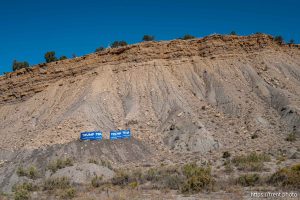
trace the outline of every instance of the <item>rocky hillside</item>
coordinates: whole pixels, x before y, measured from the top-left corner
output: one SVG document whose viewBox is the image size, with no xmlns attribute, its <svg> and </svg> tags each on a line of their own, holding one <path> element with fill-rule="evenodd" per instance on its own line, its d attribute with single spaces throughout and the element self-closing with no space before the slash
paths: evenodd
<svg viewBox="0 0 300 200">
<path fill-rule="evenodd" d="M 115 49 L 108 49 L 102 52 L 88 55 L 70 60 L 60 61 L 48 64 L 41 64 L 32 68 L 20 70 L 0 77 L 0 122 L 1 148 L 7 150 L 26 148 L 33 148 L 76 140 L 81 131 L 99 129 L 104 131 L 107 137 L 110 129 L 131 128 L 135 138 L 162 146 L 166 145 L 171 149 L 183 151 L 197 151 L 204 152 L 220 148 L 270 148 L 289 133 L 294 132 L 300 135 L 300 51 L 299 46 L 279 45 L 268 35 L 230 36 L 213 35 L 202 39 L 188 40 L 177 40 L 165 42 L 147 42 Z M 250 138 L 254 134 L 259 135 L 258 141 L 243 138 Z"/>
<path fill-rule="evenodd" d="M 75 184 L 89 179 L 82 174 L 113 175 L 114 171 L 93 164 L 90 159 L 107 160 L 112 164 L 114 169 L 123 168 L 146 167 L 174 164 L 182 165 L 189 162 L 210 163 L 215 171 L 214 176 L 224 177 L 223 169 L 227 160 L 221 160 L 224 152 L 228 152 L 233 156 L 255 152 L 264 152 L 271 156 L 271 163 L 268 167 L 269 172 L 275 172 L 277 160 L 281 155 L 286 159 L 282 166 L 299 162 L 300 143 L 299 139 L 300 131 L 300 47 L 296 45 L 279 45 L 269 35 L 258 34 L 249 36 L 231 36 L 213 35 L 200 39 L 157 42 L 146 42 L 119 48 L 115 48 L 73 59 L 44 64 L 6 74 L 0 78 L 0 189 L 9 192 L 14 184 L 27 180 L 17 175 L 19 166 L 36 166 L 41 176 L 35 182 L 40 183 L 50 176 L 48 166 L 54 159 L 71 158 L 76 164 L 51 175 L 69 174 Z M 102 130 L 104 134 L 104 141 L 83 143 L 78 141 L 80 131 Z M 133 139 L 114 142 L 107 140 L 111 129 L 132 129 Z"/>
</svg>

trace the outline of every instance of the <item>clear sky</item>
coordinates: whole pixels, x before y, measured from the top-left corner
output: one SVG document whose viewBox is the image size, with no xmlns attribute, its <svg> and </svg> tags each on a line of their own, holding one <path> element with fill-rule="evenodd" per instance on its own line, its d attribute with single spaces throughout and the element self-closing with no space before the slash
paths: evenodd
<svg viewBox="0 0 300 200">
<path fill-rule="evenodd" d="M 74 53 L 78 56 L 90 53 L 100 46 L 106 47 L 115 40 L 124 40 L 130 43 L 139 43 L 144 34 L 154 35 L 157 40 L 168 40 L 180 37 L 187 33 L 200 37 L 215 33 L 226 34 L 234 30 L 241 35 L 246 35 L 258 32 L 263 32 L 274 35 L 282 35 L 285 40 L 295 39 L 296 43 L 300 43 L 300 0 L 294 0 L 216 0 L 212 1 L 204 0 L 152 0 L 148 1 L 138 0 L 83 0 L 53 0 L 49 1 L 37 0 L 0 0 L 0 74 L 10 71 L 13 59 L 20 61 L 27 61 L 32 65 L 44 62 L 44 52 L 55 50 L 57 56 L 65 55 L 69 58 Z"/>
</svg>

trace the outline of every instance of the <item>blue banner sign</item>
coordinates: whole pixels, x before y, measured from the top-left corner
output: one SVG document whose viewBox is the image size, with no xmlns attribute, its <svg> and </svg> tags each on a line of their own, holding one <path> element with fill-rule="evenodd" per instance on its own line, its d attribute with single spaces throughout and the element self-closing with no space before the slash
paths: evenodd
<svg viewBox="0 0 300 200">
<path fill-rule="evenodd" d="M 95 131 L 91 132 L 82 132 L 80 136 L 80 139 L 83 140 L 102 140 L 102 132 L 100 131 Z"/>
<path fill-rule="evenodd" d="M 130 130 L 122 130 L 122 134 L 123 138 L 130 138 L 131 137 L 131 133 Z"/>
<path fill-rule="evenodd" d="M 130 130 L 120 130 L 116 131 L 110 131 L 110 140 L 122 139 L 126 138 L 130 138 L 131 134 Z"/>
</svg>

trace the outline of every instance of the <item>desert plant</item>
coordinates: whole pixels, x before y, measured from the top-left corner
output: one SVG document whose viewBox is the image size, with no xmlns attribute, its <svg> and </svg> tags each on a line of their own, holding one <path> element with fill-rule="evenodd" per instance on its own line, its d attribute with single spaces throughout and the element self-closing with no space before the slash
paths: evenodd
<svg viewBox="0 0 300 200">
<path fill-rule="evenodd" d="M 286 167 L 278 170 L 278 171 L 271 175 L 268 181 L 268 183 L 273 185 L 276 186 L 294 189 L 300 189 L 300 163 L 297 164 L 290 167 Z"/>
<path fill-rule="evenodd" d="M 148 181 L 153 181 L 158 180 L 159 174 L 158 170 L 153 168 L 152 168 L 148 170 L 144 176 L 144 178 Z"/>
<path fill-rule="evenodd" d="M 25 183 L 17 184 L 13 185 L 12 190 L 14 192 L 20 190 L 35 191 L 36 191 L 40 188 L 38 186 L 33 184 L 34 183 L 30 183 L 24 182 Z"/>
<path fill-rule="evenodd" d="M 270 157 L 268 155 L 264 154 L 258 154 L 255 152 L 253 152 L 248 155 L 243 155 L 235 157 L 232 161 L 239 170 L 250 171 L 260 171 L 263 169 L 264 163 L 270 161 Z"/>
<path fill-rule="evenodd" d="M 260 180 L 260 176 L 257 174 L 245 174 L 240 176 L 239 176 L 236 181 L 237 184 L 247 187 L 249 186 L 253 186 L 257 184 Z"/>
<path fill-rule="evenodd" d="M 29 191 L 25 190 L 17 190 L 19 191 L 15 191 L 14 194 L 14 200 L 28 200 L 30 199 L 30 195 Z"/>
<path fill-rule="evenodd" d="M 156 38 L 154 36 L 150 35 L 144 35 L 142 39 L 144 41 L 152 41 Z"/>
<path fill-rule="evenodd" d="M 66 60 L 67 58 L 67 57 L 63 55 L 63 56 L 60 57 L 59 60 Z"/>
<path fill-rule="evenodd" d="M 132 182 L 128 185 L 133 189 L 137 188 L 139 184 L 137 184 L 139 183 L 135 181 L 133 182 Z"/>
<path fill-rule="evenodd" d="M 19 168 L 18 166 L 17 172 L 16 172 L 18 176 L 26 176 L 27 174 L 26 170 L 21 166 Z"/>
<path fill-rule="evenodd" d="M 91 158 L 87 161 L 90 163 L 97 164 L 98 166 L 99 162 L 96 160 Z"/>
<path fill-rule="evenodd" d="M 169 167 L 171 166 L 167 167 L 157 168 L 152 168 L 148 170 L 145 174 L 142 175 L 142 179 L 147 181 L 151 181 L 154 185 L 155 186 L 159 188 L 174 189 L 180 189 L 181 185 L 184 183 L 185 177 L 182 173 L 181 169 L 175 166 Z"/>
<path fill-rule="evenodd" d="M 45 181 L 43 185 L 43 190 L 47 190 L 62 189 L 70 188 L 71 184 L 69 178 L 64 176 L 62 177 L 54 178 L 50 178 L 46 180 Z"/>
<path fill-rule="evenodd" d="M 106 160 L 102 160 L 101 158 L 101 164 L 100 162 L 101 166 L 102 166 L 106 167 L 112 170 L 113 168 L 110 161 Z"/>
<path fill-rule="evenodd" d="M 103 47 L 99 47 L 97 48 L 96 48 L 95 52 L 100 52 L 105 50 L 105 48 Z"/>
<path fill-rule="evenodd" d="M 46 52 L 44 56 L 45 59 L 47 63 L 53 62 L 58 60 L 57 59 L 55 56 L 55 52 L 53 51 L 49 51 L 51 52 Z"/>
<path fill-rule="evenodd" d="M 95 176 L 91 181 L 91 185 L 94 187 L 100 187 L 101 186 L 103 177 L 101 176 Z"/>
<path fill-rule="evenodd" d="M 21 166 L 19 168 L 18 166 L 17 172 L 16 172 L 18 176 L 25 176 L 31 179 L 36 179 L 38 176 L 38 172 L 36 168 L 32 166 L 26 169 Z"/>
<path fill-rule="evenodd" d="M 186 40 L 193 39 L 196 37 L 194 36 L 189 34 L 187 34 L 185 35 L 180 39 Z"/>
<path fill-rule="evenodd" d="M 24 68 L 28 68 L 29 67 L 29 63 L 25 61 L 23 62 L 19 62 L 15 60 L 14 59 L 12 66 L 13 71 L 14 71 Z"/>
<path fill-rule="evenodd" d="M 130 178 L 129 174 L 123 171 L 118 171 L 115 176 L 111 179 L 112 184 L 115 185 L 127 185 L 129 182 L 129 176 Z"/>
<path fill-rule="evenodd" d="M 223 155 L 222 158 L 228 158 L 232 155 L 227 151 L 225 151 L 224 153 L 223 151 Z"/>
<path fill-rule="evenodd" d="M 75 197 L 76 196 L 76 192 L 75 188 L 71 187 L 63 190 L 62 191 L 60 195 L 61 198 L 64 199 L 71 199 Z"/>
<path fill-rule="evenodd" d="M 114 41 L 111 45 L 112 48 L 116 48 L 120 47 L 128 45 L 127 44 L 127 42 L 123 41 Z"/>
<path fill-rule="evenodd" d="M 297 141 L 296 140 L 296 134 L 295 133 L 292 133 L 288 134 L 288 135 L 285 140 L 291 142 Z"/>
<path fill-rule="evenodd" d="M 53 161 L 48 165 L 48 169 L 52 171 L 53 173 L 57 171 L 59 169 L 65 168 L 65 167 L 69 166 L 73 166 L 73 160 L 69 158 L 64 158 L 66 159 L 58 159 L 54 161 Z"/>
<path fill-rule="evenodd" d="M 0 192 L 0 199 L 3 198 L 4 198 L 4 200 L 5 200 L 5 196 L 6 197 L 9 197 L 9 194 L 5 192 L 1 191 Z"/>
<path fill-rule="evenodd" d="M 231 30 L 230 35 L 236 35 L 238 34 L 234 31 L 232 31 Z"/>
<path fill-rule="evenodd" d="M 12 190 L 14 193 L 14 199 L 17 200 L 26 200 L 30 199 L 30 192 L 35 191 L 37 191 L 39 189 L 38 186 L 31 184 L 33 183 L 28 183 L 24 182 L 26 183 L 18 184 L 13 185 Z"/>
<path fill-rule="evenodd" d="M 32 179 L 34 179 L 38 177 L 38 172 L 36 168 L 32 166 L 30 168 L 29 166 L 27 173 L 28 173 L 28 177 Z"/>
<path fill-rule="evenodd" d="M 294 44 L 295 44 L 295 43 L 294 39 L 291 39 L 288 43 L 289 45 Z"/>
<path fill-rule="evenodd" d="M 203 190 L 212 190 L 212 189 L 214 185 L 215 181 L 211 174 L 211 170 L 210 167 L 203 168 L 205 167 L 199 167 L 194 163 L 191 164 L 188 164 L 183 167 L 183 173 L 186 177 L 186 181 L 184 183 L 181 188 L 181 192 L 186 193 L 190 193 L 199 192 Z"/>
<path fill-rule="evenodd" d="M 226 160 L 224 163 L 225 172 L 228 173 L 230 173 L 234 171 L 234 169 L 232 165 L 231 160 Z"/>
<path fill-rule="evenodd" d="M 183 177 L 180 175 L 175 173 L 173 174 L 169 174 L 164 176 L 163 175 L 161 180 L 162 182 L 162 186 L 169 189 L 175 190 L 179 190 L 181 187 L 183 183 L 184 185 L 184 177 Z"/>
<path fill-rule="evenodd" d="M 278 35 L 280 36 L 275 36 L 274 39 L 274 41 L 278 43 L 280 45 L 284 44 L 284 40 L 282 36 Z"/>
</svg>

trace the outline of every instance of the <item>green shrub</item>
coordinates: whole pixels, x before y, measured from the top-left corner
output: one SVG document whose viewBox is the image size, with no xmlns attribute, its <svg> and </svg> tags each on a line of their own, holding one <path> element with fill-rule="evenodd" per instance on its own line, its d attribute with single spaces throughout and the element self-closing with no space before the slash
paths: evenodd
<svg viewBox="0 0 300 200">
<path fill-rule="evenodd" d="M 163 176 L 162 181 L 162 183 L 163 187 L 174 190 L 179 190 L 184 182 L 184 178 L 181 176 L 177 174 L 168 174 L 170 175 Z"/>
<path fill-rule="evenodd" d="M 13 193 L 14 191 L 14 199 L 17 200 L 26 200 L 30 199 L 30 192 L 35 191 L 37 191 L 39 188 L 35 185 L 34 185 L 31 183 L 24 183 L 20 184 L 15 184 L 12 188 Z"/>
<path fill-rule="evenodd" d="M 65 189 L 70 188 L 71 184 L 69 178 L 64 176 L 62 177 L 54 178 L 50 178 L 45 181 L 43 185 L 43 190 L 48 190 L 61 189 Z"/>
<path fill-rule="evenodd" d="M 111 161 L 105 160 L 101 160 L 101 164 L 100 162 L 101 166 L 102 166 L 106 167 L 112 170 L 113 170 L 113 168 L 110 162 Z"/>
<path fill-rule="evenodd" d="M 68 58 L 66 56 L 62 56 L 58 59 L 61 60 L 66 60 Z"/>
<path fill-rule="evenodd" d="M 199 167 L 195 164 L 188 164 L 183 167 L 183 173 L 186 177 L 187 178 L 181 188 L 181 192 L 186 193 L 192 193 L 199 192 L 203 190 L 212 190 L 213 187 L 215 182 L 211 174 L 211 170 L 208 166 L 207 168 Z"/>
<path fill-rule="evenodd" d="M 17 175 L 21 177 L 22 176 L 26 176 L 27 175 L 27 171 L 21 166 L 19 167 L 18 167 L 17 171 Z"/>
<path fill-rule="evenodd" d="M 137 184 L 139 183 L 135 181 L 133 182 L 132 182 L 128 185 L 133 189 L 137 188 L 139 184 Z"/>
<path fill-rule="evenodd" d="M 35 185 L 31 183 L 29 183 L 25 182 L 21 184 L 17 184 L 13 185 L 12 190 L 14 192 L 18 191 L 19 190 L 35 191 L 37 191 L 39 189 L 38 186 Z"/>
<path fill-rule="evenodd" d="M 123 186 L 128 184 L 129 182 L 129 174 L 128 174 L 123 171 L 118 171 L 115 176 L 111 179 L 112 184 L 115 185 L 119 185 Z"/>
<path fill-rule="evenodd" d="M 148 170 L 144 176 L 144 178 L 148 181 L 157 181 L 159 178 L 159 173 L 157 169 L 152 168 Z"/>
<path fill-rule="evenodd" d="M 288 43 L 288 44 L 292 45 L 290 44 L 295 44 L 295 43 L 294 39 L 291 39 Z"/>
<path fill-rule="evenodd" d="M 148 181 L 151 182 L 153 188 L 169 189 L 176 190 L 180 190 L 184 193 L 194 192 L 198 192 L 204 190 L 210 190 L 213 188 L 215 181 L 212 176 L 210 168 L 199 167 L 195 164 L 189 164 L 182 167 L 175 166 L 158 168 L 152 168 L 144 172 L 138 170 L 128 173 L 123 172 L 125 171 L 118 171 L 115 176 L 111 180 L 112 185 L 128 186 L 132 188 L 136 188 L 140 184 L 142 184 Z M 97 177 L 92 180 L 92 185 L 98 188 L 101 183 L 101 178 L 100 181 Z"/>
<path fill-rule="evenodd" d="M 24 68 L 28 68 L 29 67 L 29 63 L 25 61 L 23 62 L 19 62 L 15 60 L 14 59 L 12 66 L 13 71 L 14 71 Z"/>
<path fill-rule="evenodd" d="M 17 200 L 28 200 L 30 199 L 30 195 L 29 191 L 25 190 L 19 190 L 15 192 L 14 195 L 14 199 Z"/>
<path fill-rule="evenodd" d="M 223 155 L 222 158 L 228 158 L 232 155 L 227 151 L 225 151 L 224 153 L 223 151 Z"/>
<path fill-rule="evenodd" d="M 38 177 L 38 172 L 36 168 L 32 166 L 30 168 L 29 166 L 28 173 L 28 177 L 32 179 L 34 179 Z"/>
<path fill-rule="evenodd" d="M 224 163 L 225 171 L 226 173 L 230 173 L 234 171 L 234 169 L 230 160 L 226 160 Z"/>
<path fill-rule="evenodd" d="M 47 63 L 53 62 L 58 60 L 57 59 L 55 56 L 55 52 L 53 51 L 49 51 L 51 52 L 46 52 L 44 56 L 45 59 Z"/>
<path fill-rule="evenodd" d="M 5 197 L 9 197 L 9 194 L 5 192 L 1 191 L 0 192 L 0 199 Z M 5 200 L 5 199 L 4 198 L 4 200 Z"/>
<path fill-rule="evenodd" d="M 181 171 L 182 170 L 177 167 L 174 166 L 172 167 L 152 168 L 148 170 L 145 174 L 143 174 L 141 179 L 145 180 L 146 181 L 150 181 L 158 188 L 176 189 L 180 189 L 180 188 L 183 183 L 185 178 Z"/>
<path fill-rule="evenodd" d="M 272 174 L 268 181 L 268 183 L 276 186 L 289 188 L 296 189 L 300 189 L 300 163 L 299 163 L 291 167 L 282 168 L 273 174 Z"/>
<path fill-rule="evenodd" d="M 88 160 L 89 163 L 97 164 L 98 166 L 99 162 L 96 160 L 91 158 L 91 159 Z"/>
<path fill-rule="evenodd" d="M 91 183 L 93 187 L 100 187 L 101 186 L 103 182 L 102 181 L 103 177 L 102 176 L 98 177 L 100 176 L 96 176 L 92 179 Z"/>
<path fill-rule="evenodd" d="M 71 199 L 75 197 L 76 196 L 76 192 L 75 188 L 71 187 L 72 188 L 68 188 L 64 190 L 63 190 L 60 196 L 62 199 Z"/>
<path fill-rule="evenodd" d="M 253 152 L 248 155 L 244 155 L 235 157 L 232 161 L 239 170 L 250 171 L 260 171 L 262 170 L 264 166 L 264 162 L 266 162 L 270 161 L 270 157 L 268 155 L 264 154 L 258 154 L 255 152 Z"/>
<path fill-rule="evenodd" d="M 96 48 L 95 52 L 100 52 L 105 50 L 105 48 L 103 47 L 99 47 L 97 48 Z"/>
<path fill-rule="evenodd" d="M 231 30 L 230 35 L 236 35 L 238 34 L 234 31 L 232 31 Z"/>
<path fill-rule="evenodd" d="M 38 172 L 36 168 L 32 166 L 27 169 L 24 168 L 20 166 L 21 167 L 18 167 L 17 171 L 17 175 L 20 176 L 25 176 L 31 179 L 36 179 L 38 176 Z"/>
<path fill-rule="evenodd" d="M 292 142 L 296 141 L 296 134 L 295 133 L 291 133 L 286 137 L 286 141 Z"/>
<path fill-rule="evenodd" d="M 69 166 L 73 166 L 73 160 L 69 158 L 65 158 L 67 159 L 58 159 L 54 161 L 52 161 L 48 166 L 49 171 L 50 169 L 53 173 L 55 172 L 59 169 L 65 168 L 65 167 Z"/>
<path fill-rule="evenodd" d="M 112 48 L 115 48 L 125 46 L 127 45 L 127 42 L 123 41 L 114 41 L 111 45 Z"/>
<path fill-rule="evenodd" d="M 238 179 L 237 177 L 236 183 L 243 186 L 247 187 L 249 186 L 253 186 L 257 184 L 260 180 L 260 178 L 258 174 L 244 174 L 246 175 L 241 175 Z"/>
<path fill-rule="evenodd" d="M 284 40 L 282 36 L 278 35 L 280 36 L 275 36 L 274 39 L 274 41 L 278 43 L 280 45 L 284 44 Z"/>
<path fill-rule="evenodd" d="M 144 41 L 152 41 L 156 38 L 154 36 L 150 35 L 144 35 L 142 39 Z"/>
<path fill-rule="evenodd" d="M 188 34 L 184 35 L 181 39 L 186 40 L 194 39 L 195 37 L 195 36 Z"/>
</svg>

